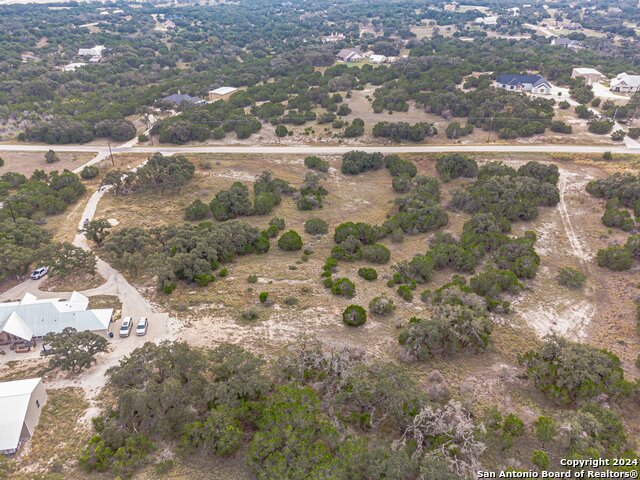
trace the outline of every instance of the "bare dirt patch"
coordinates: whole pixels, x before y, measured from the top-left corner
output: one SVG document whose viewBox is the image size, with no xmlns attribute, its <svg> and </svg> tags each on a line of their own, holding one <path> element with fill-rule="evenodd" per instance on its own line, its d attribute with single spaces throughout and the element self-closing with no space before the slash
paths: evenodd
<svg viewBox="0 0 640 480">
<path fill-rule="evenodd" d="M 56 170 L 61 172 L 66 169 L 71 170 L 83 164 L 95 156 L 94 154 L 83 152 L 57 152 L 61 161 L 50 164 L 46 163 L 44 159 L 44 153 L 40 152 L 3 152 L 1 155 L 5 162 L 4 166 L 0 167 L 0 175 L 9 172 L 16 172 L 29 176 L 37 169 L 43 170 L 47 173 Z"/>
</svg>

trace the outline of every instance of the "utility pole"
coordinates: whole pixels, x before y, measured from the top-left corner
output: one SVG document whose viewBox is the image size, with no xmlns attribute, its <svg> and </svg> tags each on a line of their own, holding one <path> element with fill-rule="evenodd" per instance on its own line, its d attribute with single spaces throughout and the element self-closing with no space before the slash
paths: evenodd
<svg viewBox="0 0 640 480">
<path fill-rule="evenodd" d="M 110 141 L 108 141 L 108 146 L 111 159 L 112 163 L 112 166 L 115 166 L 115 164 L 111 148 Z"/>
<path fill-rule="evenodd" d="M 493 126 L 494 118 L 496 117 L 491 117 L 491 122 L 489 128 L 487 140 L 487 143 L 491 142 L 490 141 L 491 133 Z"/>
</svg>

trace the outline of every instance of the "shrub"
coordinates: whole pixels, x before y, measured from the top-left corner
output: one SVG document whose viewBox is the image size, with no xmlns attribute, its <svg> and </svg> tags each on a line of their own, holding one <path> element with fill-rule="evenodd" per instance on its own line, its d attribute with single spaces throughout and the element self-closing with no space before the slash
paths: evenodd
<svg viewBox="0 0 640 480">
<path fill-rule="evenodd" d="M 249 309 L 244 311 L 240 314 L 240 318 L 243 320 L 248 321 L 253 321 L 258 319 L 259 317 L 259 312 L 254 309 Z"/>
<path fill-rule="evenodd" d="M 211 212 L 209 208 L 205 203 L 198 199 L 196 199 L 186 208 L 185 213 L 185 220 L 196 221 L 203 220 L 211 215 Z"/>
<path fill-rule="evenodd" d="M 347 278 L 338 278 L 332 282 L 331 287 L 331 293 L 335 295 L 351 298 L 355 295 L 355 286 L 352 281 Z"/>
<path fill-rule="evenodd" d="M 362 278 L 368 281 L 375 281 L 378 277 L 377 271 L 373 268 L 367 267 L 363 267 L 358 270 L 358 275 Z"/>
<path fill-rule="evenodd" d="M 537 351 L 529 351 L 520 358 L 520 363 L 525 367 L 527 378 L 533 382 L 538 389 L 560 404 L 572 404 L 578 401 L 590 400 L 602 394 L 615 397 L 627 395 L 630 390 L 630 384 L 624 380 L 624 373 L 621 367 L 619 357 L 608 351 L 595 348 L 585 344 L 574 343 L 559 337 L 549 337 Z"/>
<path fill-rule="evenodd" d="M 316 156 L 309 156 L 304 159 L 304 163 L 306 167 L 310 169 L 315 170 L 322 172 L 327 172 L 329 169 L 329 163 Z"/>
<path fill-rule="evenodd" d="M 90 166 L 85 166 L 80 173 L 81 178 L 86 179 L 84 180 L 92 179 L 98 176 L 100 171 L 98 167 L 94 165 L 88 165 Z"/>
<path fill-rule="evenodd" d="M 629 129 L 627 134 L 630 138 L 635 139 L 636 139 L 640 138 L 640 127 L 635 127 Z"/>
<path fill-rule="evenodd" d="M 258 279 L 257 275 L 253 274 L 252 274 L 247 277 L 247 279 L 248 283 L 253 284 L 257 283 Z"/>
<path fill-rule="evenodd" d="M 640 234 L 636 234 L 628 237 L 625 246 L 633 257 L 640 258 Z"/>
<path fill-rule="evenodd" d="M 389 155 L 385 157 L 385 165 L 392 177 L 396 177 L 404 175 L 411 178 L 415 177 L 417 173 L 417 169 L 415 165 L 410 161 L 401 159 L 398 155 Z"/>
<path fill-rule="evenodd" d="M 396 291 L 399 296 L 404 300 L 407 302 L 412 302 L 413 300 L 413 292 L 410 286 L 408 285 L 400 285 L 397 289 Z"/>
<path fill-rule="evenodd" d="M 259 299 L 260 303 L 264 304 L 268 301 L 269 295 L 269 293 L 265 291 L 259 293 Z"/>
<path fill-rule="evenodd" d="M 285 251 L 294 251 L 301 250 L 303 245 L 302 240 L 300 236 L 295 230 L 290 230 L 286 232 L 279 238 L 278 243 L 279 248 Z"/>
<path fill-rule="evenodd" d="M 630 269 L 632 265 L 632 256 L 630 251 L 623 246 L 613 246 L 598 250 L 597 254 L 597 262 L 600 267 L 604 267 L 614 271 L 621 271 Z"/>
<path fill-rule="evenodd" d="M 449 139 L 457 139 L 470 134 L 474 131 L 474 127 L 472 124 L 468 123 L 464 126 L 462 126 L 457 122 L 451 122 L 447 127 L 445 131 L 446 137 Z"/>
<path fill-rule="evenodd" d="M 445 303 L 435 305 L 430 317 L 426 319 L 414 318 L 410 319 L 407 326 L 402 330 L 399 336 L 399 342 L 405 349 L 409 355 L 418 360 L 425 360 L 436 355 L 451 355 L 463 351 L 467 351 L 476 354 L 487 348 L 493 325 L 484 308 L 465 304 L 461 298 L 456 298 L 454 303 Z"/>
<path fill-rule="evenodd" d="M 368 153 L 360 151 L 351 151 L 343 155 L 342 160 L 342 173 L 346 174 L 355 175 L 370 170 L 378 170 L 384 166 L 384 156 L 380 153 Z"/>
<path fill-rule="evenodd" d="M 614 122 L 606 119 L 599 120 L 595 119 L 589 122 L 588 127 L 589 132 L 600 135 L 604 135 L 610 133 L 613 128 Z"/>
<path fill-rule="evenodd" d="M 228 276 L 228 269 L 229 268 L 225 267 L 221 269 L 218 275 L 222 278 L 224 278 Z"/>
<path fill-rule="evenodd" d="M 383 264 L 389 261 L 390 257 L 390 253 L 389 249 L 385 246 L 381 244 L 374 244 L 372 245 L 367 245 L 362 248 L 362 258 L 367 261 L 378 264 Z"/>
<path fill-rule="evenodd" d="M 358 305 L 349 305 L 344 311 L 342 315 L 343 321 L 346 324 L 350 326 L 359 326 L 365 323 L 366 319 L 366 310 L 362 307 Z"/>
<path fill-rule="evenodd" d="M 559 108 L 565 110 L 569 108 L 570 107 L 570 103 L 568 101 L 564 100 L 558 103 L 559 107 Z"/>
<path fill-rule="evenodd" d="M 408 192 L 411 188 L 412 184 L 412 180 L 410 176 L 406 174 L 403 174 L 398 176 L 394 176 L 392 180 L 392 187 L 394 191 L 400 193 L 404 193 Z"/>
<path fill-rule="evenodd" d="M 623 141 L 626 134 L 623 130 L 617 130 L 612 133 L 611 136 L 612 141 Z"/>
<path fill-rule="evenodd" d="M 532 461 L 534 465 L 535 465 L 541 470 L 545 470 L 548 468 L 550 461 L 550 457 L 546 452 L 542 450 L 536 449 L 533 453 Z"/>
<path fill-rule="evenodd" d="M 568 267 L 565 267 L 560 269 L 557 277 L 556 278 L 558 283 L 563 286 L 574 289 L 579 289 L 585 284 L 587 276 L 584 273 L 577 269 Z"/>
<path fill-rule="evenodd" d="M 58 162 L 61 160 L 60 159 L 56 153 L 52 150 L 48 150 L 45 154 L 45 162 L 49 164 Z"/>
<path fill-rule="evenodd" d="M 385 296 L 379 296 L 372 299 L 369 304 L 369 310 L 371 313 L 383 316 L 389 315 L 395 311 L 395 305 L 392 299 L 390 299 Z"/>
<path fill-rule="evenodd" d="M 605 151 L 602 156 L 602 159 L 605 160 L 612 160 L 612 152 L 610 151 Z"/>
<path fill-rule="evenodd" d="M 476 161 L 462 154 L 451 153 L 439 156 L 436 165 L 436 169 L 443 181 L 447 182 L 458 177 L 464 177 L 471 178 L 478 175 L 478 167 Z"/>
<path fill-rule="evenodd" d="M 328 231 L 328 225 L 326 221 L 322 219 L 318 218 L 313 218 L 306 221 L 304 225 L 304 230 L 307 234 L 314 235 L 325 235 Z"/>
<path fill-rule="evenodd" d="M 553 121 L 550 125 L 550 130 L 553 132 L 567 134 L 571 134 L 572 132 L 572 126 L 565 123 L 561 121 Z"/>
<path fill-rule="evenodd" d="M 298 299 L 294 296 L 288 296 L 284 298 L 283 303 L 288 306 L 294 306 L 298 304 L 299 303 Z"/>
<path fill-rule="evenodd" d="M 275 228 L 279 231 L 283 230 L 285 227 L 285 223 L 284 219 L 276 217 L 273 217 L 269 222 L 269 226 Z"/>
<path fill-rule="evenodd" d="M 275 130 L 275 132 L 276 136 L 281 138 L 287 136 L 289 132 L 286 126 L 284 125 L 278 125 Z"/>
<path fill-rule="evenodd" d="M 609 228 L 619 228 L 624 231 L 629 232 L 633 230 L 635 226 L 635 222 L 629 211 L 612 208 L 607 208 L 601 219 L 602 223 Z"/>
</svg>

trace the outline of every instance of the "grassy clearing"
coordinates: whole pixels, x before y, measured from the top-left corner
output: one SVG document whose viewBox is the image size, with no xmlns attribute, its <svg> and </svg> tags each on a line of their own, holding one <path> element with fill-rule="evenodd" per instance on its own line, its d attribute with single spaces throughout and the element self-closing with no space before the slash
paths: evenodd
<svg viewBox="0 0 640 480">
<path fill-rule="evenodd" d="M 104 283 L 104 279 L 100 275 L 96 274 L 93 275 L 85 273 L 79 274 L 71 274 L 63 277 L 59 276 L 48 277 L 46 281 L 40 286 L 40 289 L 46 291 L 58 292 L 81 291 L 87 290 L 98 287 Z"/>
<path fill-rule="evenodd" d="M 72 170 L 86 162 L 96 155 L 90 152 L 58 152 L 59 162 L 49 164 L 44 161 L 44 152 L 2 152 L 1 156 L 5 162 L 4 166 L 0 167 L 0 175 L 9 172 L 15 172 L 30 176 L 34 170 L 39 169 L 49 172 L 56 170 L 60 172 L 65 169 Z"/>
</svg>

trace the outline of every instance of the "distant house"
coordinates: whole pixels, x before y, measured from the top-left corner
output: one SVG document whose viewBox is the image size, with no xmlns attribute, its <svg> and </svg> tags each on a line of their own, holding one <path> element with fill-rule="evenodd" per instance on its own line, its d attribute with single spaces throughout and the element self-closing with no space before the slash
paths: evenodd
<svg viewBox="0 0 640 480">
<path fill-rule="evenodd" d="M 228 100 L 232 95 L 238 91 L 238 89 L 234 87 L 221 87 L 216 89 L 215 89 L 208 92 L 208 102 L 214 102 L 220 100 Z"/>
<path fill-rule="evenodd" d="M 184 103 L 189 104 L 199 105 L 205 103 L 205 100 L 197 97 L 193 97 L 187 94 L 182 94 L 179 90 L 178 93 L 167 96 L 161 99 L 162 101 L 173 104 L 179 106 Z"/>
<path fill-rule="evenodd" d="M 358 48 L 347 48 L 341 50 L 336 56 L 338 60 L 346 62 L 352 62 L 359 61 L 365 58 L 363 52 Z"/>
<path fill-rule="evenodd" d="M 539 75 L 528 75 L 504 74 L 498 77 L 496 81 L 496 87 L 499 88 L 510 91 L 523 92 L 527 92 L 539 94 L 547 94 L 551 91 L 551 86 L 545 78 Z"/>
<path fill-rule="evenodd" d="M 555 38 L 551 41 L 551 45 L 566 48 L 570 48 L 576 50 L 582 48 L 582 44 L 578 41 L 574 40 L 564 37 Z"/>
<path fill-rule="evenodd" d="M 77 62 L 79 63 L 71 63 L 62 67 L 62 70 L 66 72 L 73 72 L 79 68 L 80 68 L 87 65 L 88 64 L 81 62 Z"/>
<path fill-rule="evenodd" d="M 610 90 L 615 92 L 630 93 L 640 92 L 640 75 L 630 75 L 626 73 L 622 73 L 610 81 Z"/>
<path fill-rule="evenodd" d="M 389 61 L 388 57 L 387 57 L 383 55 L 372 54 L 369 58 L 370 62 L 374 64 L 381 64 L 386 63 Z"/>
<path fill-rule="evenodd" d="M 81 57 L 101 57 L 103 52 L 106 48 L 104 45 L 97 45 L 91 48 L 80 48 L 77 55 Z"/>
<path fill-rule="evenodd" d="M 341 33 L 333 33 L 329 36 L 325 36 L 321 38 L 322 43 L 334 43 L 339 42 L 345 39 L 345 35 Z"/>
<path fill-rule="evenodd" d="M 449 3 L 444 5 L 443 10 L 449 12 L 453 12 L 455 11 L 457 7 L 456 3 Z"/>
<path fill-rule="evenodd" d="M 34 338 L 44 337 L 48 333 L 60 333 L 67 327 L 72 327 L 79 331 L 90 330 L 88 331 L 106 332 L 112 319 L 113 309 L 88 309 L 89 299 L 85 296 L 77 292 L 73 292 L 68 300 L 61 300 L 57 298 L 40 299 L 27 292 L 20 301 L 0 303 L 0 344 L 22 341 L 30 341 Z"/>
<path fill-rule="evenodd" d="M 590 84 L 600 82 L 606 79 L 606 78 L 602 73 L 595 69 L 591 68 L 573 68 L 571 78 L 584 78 L 589 86 Z"/>
<path fill-rule="evenodd" d="M 491 26 L 497 25 L 497 22 L 498 18 L 494 16 L 488 16 L 486 17 L 479 17 L 475 19 L 475 23 L 478 24 L 486 25 Z"/>
<path fill-rule="evenodd" d="M 22 442 L 32 436 L 38 423 L 42 409 L 47 399 L 47 394 L 41 378 L 4 382 L 0 383 L 0 452 L 6 455 L 15 454 L 18 450 Z"/>
</svg>

